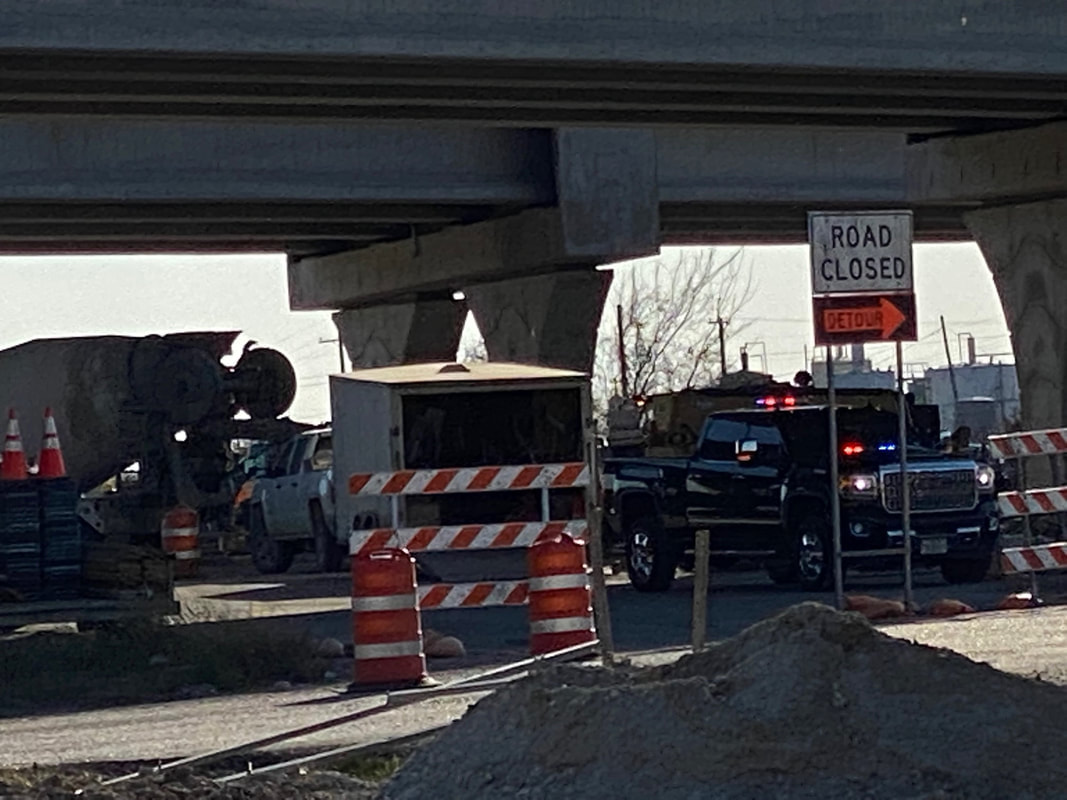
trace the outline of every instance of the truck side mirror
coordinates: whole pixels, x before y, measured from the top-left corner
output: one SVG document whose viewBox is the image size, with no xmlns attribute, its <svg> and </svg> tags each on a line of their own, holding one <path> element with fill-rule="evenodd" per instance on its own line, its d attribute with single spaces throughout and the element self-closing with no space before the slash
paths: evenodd
<svg viewBox="0 0 1067 800">
<path fill-rule="evenodd" d="M 737 441 L 735 450 L 737 462 L 744 463 L 753 461 L 758 451 L 758 443 L 756 440 L 749 439 Z"/>
</svg>

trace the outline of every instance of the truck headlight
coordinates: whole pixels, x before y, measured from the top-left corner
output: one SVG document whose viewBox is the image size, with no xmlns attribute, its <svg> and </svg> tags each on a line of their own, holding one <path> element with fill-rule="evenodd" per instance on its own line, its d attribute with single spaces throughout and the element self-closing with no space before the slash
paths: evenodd
<svg viewBox="0 0 1067 800">
<path fill-rule="evenodd" d="M 851 496 L 862 497 L 872 497 L 877 496 L 878 490 L 878 480 L 876 475 L 870 474 L 853 474 L 842 478 L 841 487 L 843 493 Z"/>
<path fill-rule="evenodd" d="M 976 467 L 975 479 L 977 486 L 980 491 L 992 490 L 995 485 L 996 475 L 994 469 L 987 465 L 980 465 Z"/>
</svg>

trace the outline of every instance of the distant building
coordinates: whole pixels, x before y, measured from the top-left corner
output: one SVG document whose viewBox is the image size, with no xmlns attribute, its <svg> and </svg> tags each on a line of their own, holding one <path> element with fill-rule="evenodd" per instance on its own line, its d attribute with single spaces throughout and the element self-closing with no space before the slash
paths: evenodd
<svg viewBox="0 0 1067 800">
<path fill-rule="evenodd" d="M 834 348 L 833 358 L 835 382 L 836 388 L 863 389 L 894 389 L 896 385 L 896 376 L 892 370 L 881 370 L 873 369 L 870 360 L 865 357 L 864 346 L 860 344 L 844 348 Z M 816 388 L 827 388 L 827 365 L 825 360 L 813 360 L 811 372 Z"/>
<path fill-rule="evenodd" d="M 912 387 L 918 401 L 939 405 L 943 430 L 953 430 L 960 424 L 968 424 L 977 436 L 1009 430 L 1020 416 L 1018 377 L 1013 364 L 972 364 L 952 366 L 951 374 L 947 367 L 926 369 L 922 379 L 913 382 Z M 956 411 L 956 398 L 953 393 L 952 382 L 954 376 L 962 419 L 957 424 Z"/>
</svg>

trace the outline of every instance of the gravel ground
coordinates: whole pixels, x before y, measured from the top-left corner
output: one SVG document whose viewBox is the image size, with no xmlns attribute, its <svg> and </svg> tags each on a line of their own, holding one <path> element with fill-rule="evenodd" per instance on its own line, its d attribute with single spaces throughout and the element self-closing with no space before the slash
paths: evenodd
<svg viewBox="0 0 1067 800">
<path fill-rule="evenodd" d="M 172 771 L 163 776 L 143 778 L 110 787 L 100 786 L 101 773 L 73 767 L 0 771 L 0 797 L 12 800 L 55 800 L 72 797 L 80 789 L 79 797 L 88 800 L 228 800 L 288 800 L 295 797 L 311 800 L 371 800 L 379 793 L 379 785 L 340 773 L 328 771 L 311 771 L 304 774 L 254 777 L 221 786 L 210 778 L 189 769 Z"/>
</svg>

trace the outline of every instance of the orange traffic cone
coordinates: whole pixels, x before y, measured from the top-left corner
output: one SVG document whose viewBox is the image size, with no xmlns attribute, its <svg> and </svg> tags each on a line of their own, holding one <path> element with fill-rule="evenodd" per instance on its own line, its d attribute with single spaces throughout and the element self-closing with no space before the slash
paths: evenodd
<svg viewBox="0 0 1067 800">
<path fill-rule="evenodd" d="M 37 478 L 61 478 L 66 476 L 66 472 L 55 421 L 51 408 L 46 408 L 44 414 L 44 435 L 38 462 L 38 469 Z"/>
<path fill-rule="evenodd" d="M 0 462 L 0 480 L 23 480 L 27 478 L 27 470 L 25 458 L 22 446 L 18 422 L 14 408 L 10 408 L 9 413 L 9 420 L 4 445 L 3 458 Z"/>
</svg>

